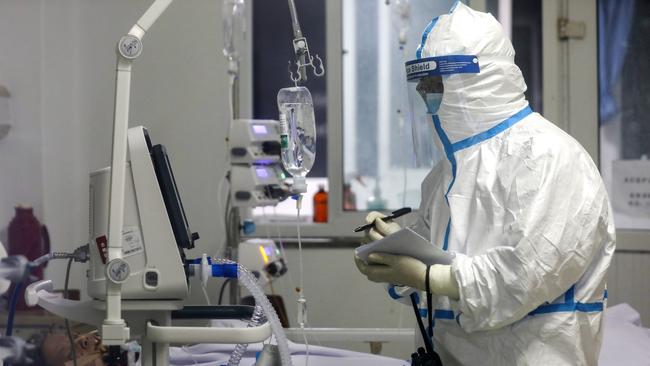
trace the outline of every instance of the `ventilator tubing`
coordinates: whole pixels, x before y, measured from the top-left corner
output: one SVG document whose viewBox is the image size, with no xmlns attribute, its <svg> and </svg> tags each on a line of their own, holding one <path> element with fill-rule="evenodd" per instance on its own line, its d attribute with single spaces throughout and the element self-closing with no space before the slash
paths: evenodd
<svg viewBox="0 0 650 366">
<path fill-rule="evenodd" d="M 248 343 L 239 343 L 235 348 L 228 361 L 228 366 L 238 366 L 248 346 Z M 264 322 L 264 309 L 260 306 L 256 306 L 253 314 L 249 323 L 248 327 L 256 327 L 260 325 Z"/>
<path fill-rule="evenodd" d="M 262 314 L 259 309 L 261 308 L 271 326 L 272 331 L 275 336 L 280 354 L 282 365 L 287 366 L 292 366 L 291 356 L 289 350 L 288 341 L 276 312 L 267 298 L 254 275 L 243 266 L 237 264 L 237 270 L 238 280 L 251 294 L 256 302 L 256 308 L 251 321 L 251 326 L 255 326 L 260 324 L 262 319 Z M 238 344 L 227 365 L 233 366 L 238 365 L 248 345 L 246 344 Z M 215 259 L 214 264 L 234 264 L 236 263 L 225 259 Z"/>
</svg>

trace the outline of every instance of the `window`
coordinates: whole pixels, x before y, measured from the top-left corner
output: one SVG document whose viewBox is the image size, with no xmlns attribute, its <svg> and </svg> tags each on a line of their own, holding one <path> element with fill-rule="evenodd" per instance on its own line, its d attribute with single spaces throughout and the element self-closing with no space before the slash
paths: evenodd
<svg viewBox="0 0 650 366">
<path fill-rule="evenodd" d="M 395 17 L 385 0 L 343 2 L 343 108 L 344 168 L 343 206 L 345 210 L 395 209 L 406 206 L 417 207 L 419 203 L 421 182 L 429 171 L 415 168 L 411 132 L 408 122 L 401 121 L 399 111 L 407 107 L 404 62 L 415 58 L 415 50 L 420 43 L 422 32 L 433 17 L 448 12 L 455 1 L 412 1 L 411 24 L 407 43 L 402 51 L 398 45 Z M 542 111 L 542 57 L 541 0 L 517 0 L 510 3 L 508 8 L 499 9 L 499 1 L 488 1 L 483 5 L 508 27 L 506 33 L 512 33 L 513 44 L 517 52 L 515 61 L 522 71 L 528 86 L 526 95 L 533 109 Z"/>
<path fill-rule="evenodd" d="M 646 61 L 650 58 L 650 3 L 646 1 L 632 1 L 598 0 L 598 8 L 599 100 L 600 146 L 600 162 L 602 174 L 608 189 L 614 212 L 616 225 L 620 229 L 650 229 L 650 147 L 650 76 L 650 67 Z"/>
<path fill-rule="evenodd" d="M 399 111 L 407 109 L 405 62 L 415 58 L 415 51 L 420 42 L 422 32 L 433 17 L 447 12 L 455 1 L 431 1 L 419 0 L 411 2 L 411 22 L 408 34 L 408 43 L 400 50 L 397 35 L 399 31 L 394 21 L 395 17 L 390 6 L 383 0 L 368 1 L 343 1 L 343 169 L 343 208 L 349 211 L 361 210 L 394 209 L 406 206 L 418 207 L 420 197 L 420 184 L 429 170 L 415 168 L 411 133 L 408 121 L 401 120 Z"/>
</svg>

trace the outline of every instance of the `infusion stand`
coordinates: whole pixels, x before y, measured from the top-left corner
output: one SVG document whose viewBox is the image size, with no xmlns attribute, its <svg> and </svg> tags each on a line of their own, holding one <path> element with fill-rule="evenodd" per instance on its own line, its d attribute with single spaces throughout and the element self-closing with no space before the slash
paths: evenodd
<svg viewBox="0 0 650 366">
<path fill-rule="evenodd" d="M 122 234 L 124 207 L 127 153 L 127 134 L 129 119 L 131 72 L 133 61 L 141 55 L 142 49 L 142 39 L 148 30 L 159 17 L 167 8 L 173 0 L 156 0 L 140 18 L 127 34 L 120 39 L 117 46 L 117 65 L 111 167 L 108 230 L 108 263 L 121 260 L 122 256 Z M 106 316 L 102 324 L 102 341 L 104 345 L 118 347 L 126 342 L 130 337 L 130 331 L 122 317 L 121 290 L 121 284 L 111 281 L 107 275 Z"/>
<path fill-rule="evenodd" d="M 230 224 L 226 228 L 226 247 L 224 253 L 224 257 L 238 263 L 238 246 L 241 240 L 240 227 L 241 217 L 239 207 L 231 207 L 224 220 Z M 228 62 L 228 72 L 230 79 L 229 91 L 230 95 L 230 110 L 231 114 L 229 124 L 231 124 L 240 118 L 240 113 L 239 109 L 240 103 L 239 99 L 240 69 L 239 58 L 235 58 L 231 56 L 227 56 Z M 234 277 L 229 284 L 229 303 L 232 305 L 237 305 L 239 301 L 241 291 L 240 290 L 238 280 Z M 230 171 L 225 179 L 231 179 Z M 232 215 L 232 221 L 226 219 Z M 225 146 L 229 146 L 227 141 Z M 230 154 L 230 150 L 225 153 Z M 227 136 L 228 140 L 231 137 Z M 232 189 L 230 184 L 230 190 Z"/>
</svg>

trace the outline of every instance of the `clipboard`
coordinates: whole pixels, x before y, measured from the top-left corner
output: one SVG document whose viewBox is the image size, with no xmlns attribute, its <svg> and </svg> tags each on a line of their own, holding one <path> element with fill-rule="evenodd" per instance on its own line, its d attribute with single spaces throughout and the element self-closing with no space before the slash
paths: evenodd
<svg viewBox="0 0 650 366">
<path fill-rule="evenodd" d="M 443 250 L 409 228 L 404 229 L 383 238 L 383 239 L 358 247 L 355 251 L 358 257 L 367 262 L 369 254 L 375 252 L 380 252 L 392 254 L 409 256 L 418 259 L 427 265 L 442 264 L 450 264 L 454 257 L 453 254 Z"/>
</svg>

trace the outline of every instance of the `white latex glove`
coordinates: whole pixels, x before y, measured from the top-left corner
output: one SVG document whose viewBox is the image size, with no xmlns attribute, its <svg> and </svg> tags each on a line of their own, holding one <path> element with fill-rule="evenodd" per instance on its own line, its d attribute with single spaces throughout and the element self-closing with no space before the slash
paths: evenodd
<svg viewBox="0 0 650 366">
<path fill-rule="evenodd" d="M 360 258 L 355 256 L 355 262 L 360 272 L 367 276 L 370 281 L 384 283 L 388 283 L 416 288 L 425 292 L 425 287 L 426 265 L 422 262 L 414 258 L 406 256 L 394 255 L 383 253 L 371 253 L 368 259 L 370 263 L 366 263 Z M 429 285 L 431 293 L 443 296 L 447 296 L 455 300 L 460 299 L 458 285 L 451 269 L 451 265 L 432 265 L 429 272 Z"/>
<path fill-rule="evenodd" d="M 368 230 L 366 230 L 366 238 L 368 242 L 380 240 L 389 235 L 401 230 L 401 226 L 394 222 L 385 222 L 380 219 L 387 216 L 378 211 L 372 211 L 366 216 L 365 220 L 367 224 L 375 222 L 375 227 Z"/>
</svg>

